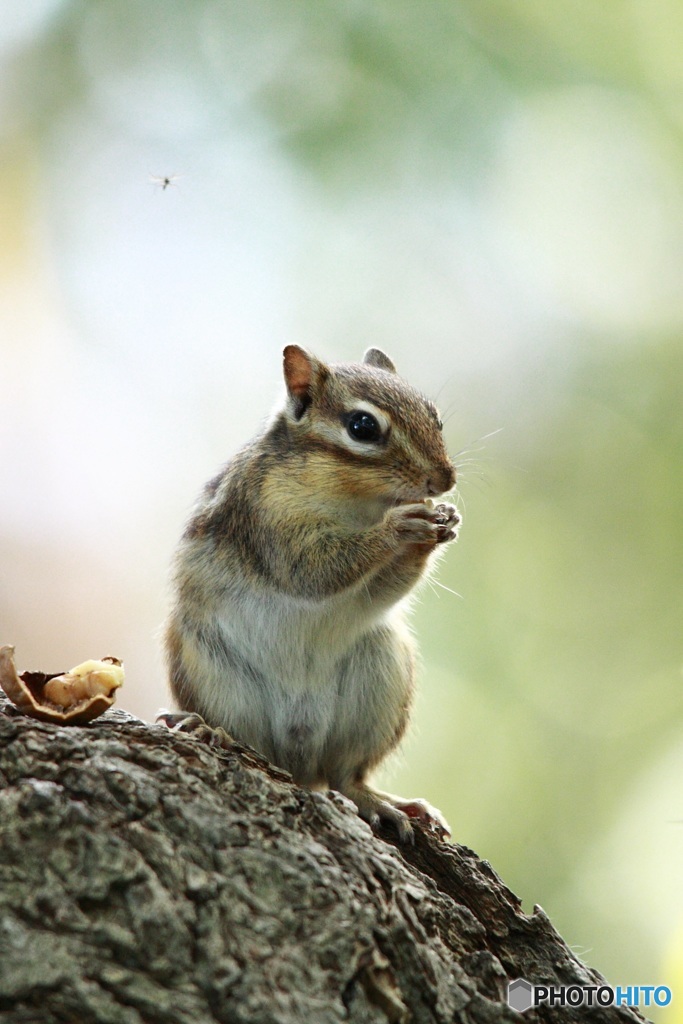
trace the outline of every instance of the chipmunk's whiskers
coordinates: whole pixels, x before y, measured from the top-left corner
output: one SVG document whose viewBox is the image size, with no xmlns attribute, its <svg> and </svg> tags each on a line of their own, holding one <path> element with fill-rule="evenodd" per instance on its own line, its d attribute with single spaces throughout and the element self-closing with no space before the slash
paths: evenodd
<svg viewBox="0 0 683 1024">
<path fill-rule="evenodd" d="M 430 579 L 430 584 L 434 586 L 435 585 L 457 597 L 464 600 L 463 595 L 457 592 L 435 579 Z"/>
</svg>

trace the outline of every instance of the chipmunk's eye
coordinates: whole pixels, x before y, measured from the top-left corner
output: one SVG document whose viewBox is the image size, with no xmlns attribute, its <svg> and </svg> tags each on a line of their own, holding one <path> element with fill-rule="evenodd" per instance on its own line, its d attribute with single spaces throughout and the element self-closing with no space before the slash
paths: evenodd
<svg viewBox="0 0 683 1024">
<path fill-rule="evenodd" d="M 369 443 L 378 442 L 381 438 L 381 432 L 379 424 L 376 418 L 371 414 L 365 411 L 358 410 L 351 413 L 348 418 L 347 425 L 347 431 L 352 438 L 357 441 Z"/>
</svg>

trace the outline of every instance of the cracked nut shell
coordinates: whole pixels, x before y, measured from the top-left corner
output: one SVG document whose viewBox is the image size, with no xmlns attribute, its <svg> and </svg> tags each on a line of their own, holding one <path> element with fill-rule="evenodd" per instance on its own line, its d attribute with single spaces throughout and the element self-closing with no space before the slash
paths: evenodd
<svg viewBox="0 0 683 1024">
<path fill-rule="evenodd" d="M 4 644 L 0 649 L 0 686 L 19 710 L 32 717 L 45 721 L 61 724 L 83 724 L 99 716 L 112 705 L 115 699 L 115 691 L 123 684 L 124 672 L 122 662 L 115 657 L 106 657 L 100 661 L 88 660 L 66 673 L 24 672 L 18 675 L 14 661 L 14 646 Z"/>
</svg>

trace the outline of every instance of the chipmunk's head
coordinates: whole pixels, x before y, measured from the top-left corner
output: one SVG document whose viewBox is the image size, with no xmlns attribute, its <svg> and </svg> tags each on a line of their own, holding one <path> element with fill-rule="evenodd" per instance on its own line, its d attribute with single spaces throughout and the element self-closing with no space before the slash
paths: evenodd
<svg viewBox="0 0 683 1024">
<path fill-rule="evenodd" d="M 447 453 L 442 436 L 442 425 L 436 406 L 399 376 L 392 361 L 380 349 L 368 348 L 362 363 L 334 364 L 328 366 L 295 344 L 284 349 L 284 374 L 287 391 L 285 415 L 293 442 L 302 446 L 315 479 L 319 470 L 321 486 L 336 488 L 344 497 L 390 504 L 418 501 L 441 494 L 451 489 L 455 482 L 455 469 Z"/>
</svg>

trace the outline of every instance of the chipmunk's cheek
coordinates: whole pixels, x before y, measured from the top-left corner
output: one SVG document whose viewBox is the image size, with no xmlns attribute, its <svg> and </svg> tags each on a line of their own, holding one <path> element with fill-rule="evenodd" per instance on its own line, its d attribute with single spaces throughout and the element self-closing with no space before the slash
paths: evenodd
<svg viewBox="0 0 683 1024">
<path fill-rule="evenodd" d="M 395 494 L 395 486 L 392 482 L 383 480 L 373 466 L 371 472 L 350 476 L 346 482 L 345 488 L 347 493 L 362 500 L 380 500 L 385 503 L 391 503 Z"/>
</svg>

